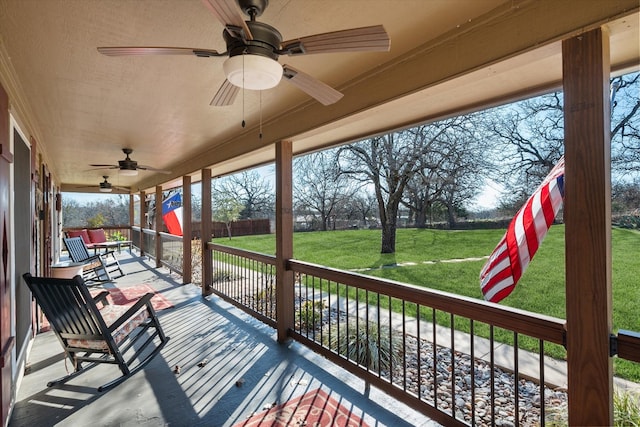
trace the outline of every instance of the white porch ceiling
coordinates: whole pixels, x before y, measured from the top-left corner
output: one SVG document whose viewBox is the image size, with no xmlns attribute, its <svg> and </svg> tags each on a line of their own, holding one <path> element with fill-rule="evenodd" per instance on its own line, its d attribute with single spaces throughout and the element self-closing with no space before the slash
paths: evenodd
<svg viewBox="0 0 640 427">
<path fill-rule="evenodd" d="M 627 71 L 639 67 L 638 0 L 274 0 L 258 20 L 278 28 L 284 39 L 382 23 L 392 39 L 390 52 L 338 53 L 279 58 L 281 63 L 296 67 L 345 93 L 344 99 L 327 108 L 286 82 L 261 93 L 246 91 L 229 107 L 212 107 L 208 104 L 224 79 L 222 59 L 173 56 L 107 57 L 98 53 L 95 47 L 130 45 L 195 47 L 225 51 L 222 24 L 197 0 L 0 0 L 0 79 L 10 95 L 11 111 L 24 133 L 37 141 L 57 182 L 69 191 L 78 185 L 98 184 L 106 174 L 114 185 L 129 186 L 136 190 L 173 182 L 183 174 L 193 174 L 212 165 L 214 176 L 273 160 L 273 142 L 290 138 L 298 153 L 433 119 L 488 103 L 499 103 L 535 92 L 558 88 L 561 81 L 561 39 L 605 24 L 610 31 L 612 69 Z M 115 171 L 89 171 L 91 163 L 117 164 L 124 147 L 133 148 L 132 158 L 142 164 L 173 171 L 170 176 L 141 171 L 137 177 L 123 177 Z M 263 138 L 258 137 L 261 115 Z M 240 127 L 244 117 L 248 126 Z"/>
</svg>

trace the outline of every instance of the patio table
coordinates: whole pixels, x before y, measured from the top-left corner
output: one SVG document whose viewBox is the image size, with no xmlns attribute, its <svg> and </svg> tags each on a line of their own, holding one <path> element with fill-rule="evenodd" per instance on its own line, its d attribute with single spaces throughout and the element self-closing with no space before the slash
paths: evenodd
<svg viewBox="0 0 640 427">
<path fill-rule="evenodd" d="M 105 249 L 105 253 L 110 250 L 117 249 L 120 253 L 123 246 L 128 246 L 130 253 L 132 248 L 132 240 L 125 240 L 121 241 L 110 241 L 98 243 L 93 243 L 92 246 L 94 250 L 95 255 L 99 249 Z"/>
</svg>

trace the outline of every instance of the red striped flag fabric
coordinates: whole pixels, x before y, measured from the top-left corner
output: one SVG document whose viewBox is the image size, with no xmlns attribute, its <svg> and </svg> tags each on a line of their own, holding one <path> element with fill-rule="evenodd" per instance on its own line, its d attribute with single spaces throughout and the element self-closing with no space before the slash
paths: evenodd
<svg viewBox="0 0 640 427">
<path fill-rule="evenodd" d="M 511 293 L 530 262 L 547 233 L 563 203 L 564 189 L 564 160 L 563 156 L 536 190 L 519 210 L 509 225 L 503 237 L 480 272 L 480 287 L 486 301 L 499 302 Z"/>
</svg>

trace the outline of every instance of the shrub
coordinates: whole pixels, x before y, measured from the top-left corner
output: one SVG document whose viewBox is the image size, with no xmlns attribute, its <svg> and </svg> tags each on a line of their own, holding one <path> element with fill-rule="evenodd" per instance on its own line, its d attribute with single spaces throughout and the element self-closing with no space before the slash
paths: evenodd
<svg viewBox="0 0 640 427">
<path fill-rule="evenodd" d="M 215 283 L 219 282 L 223 282 L 232 280 L 232 276 L 230 272 L 226 270 L 222 269 L 215 269 L 213 273 L 213 282 Z"/>
<path fill-rule="evenodd" d="M 305 301 L 295 313 L 295 319 L 297 327 L 301 330 L 304 329 L 315 329 L 320 326 L 322 317 L 322 312 L 325 307 L 323 301 Z"/>
<path fill-rule="evenodd" d="M 338 324 L 332 324 L 323 334 L 323 344 L 342 355 L 355 362 L 374 371 L 390 370 L 392 364 L 397 364 L 401 357 L 402 350 L 399 340 L 392 340 L 388 326 L 381 326 L 375 322 L 369 322 L 367 327 L 363 319 L 358 322 L 354 320 Z"/>
<path fill-rule="evenodd" d="M 640 427 L 640 395 L 627 391 L 616 391 L 614 394 L 613 404 L 614 402 L 614 425 L 617 427 Z"/>
<path fill-rule="evenodd" d="M 119 231 L 115 231 L 109 236 L 109 240 L 116 241 L 126 241 L 127 239 L 127 237 L 120 232 Z"/>
<path fill-rule="evenodd" d="M 254 301 L 255 305 L 253 307 L 259 312 L 267 316 L 275 319 L 276 315 L 276 287 L 275 283 L 268 280 L 265 288 L 257 292 L 254 296 Z M 248 302 L 247 300 L 247 304 L 250 305 Z"/>
</svg>

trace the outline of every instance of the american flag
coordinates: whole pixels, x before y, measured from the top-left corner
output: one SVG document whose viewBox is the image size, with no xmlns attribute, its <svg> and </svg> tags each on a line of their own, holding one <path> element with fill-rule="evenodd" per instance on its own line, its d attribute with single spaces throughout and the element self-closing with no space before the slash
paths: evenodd
<svg viewBox="0 0 640 427">
<path fill-rule="evenodd" d="M 527 267 L 547 233 L 563 203 L 564 189 L 564 160 L 563 156 L 549 174 L 521 208 L 512 220 L 505 234 L 480 272 L 480 287 L 486 301 L 498 302 L 510 294 Z"/>
</svg>

